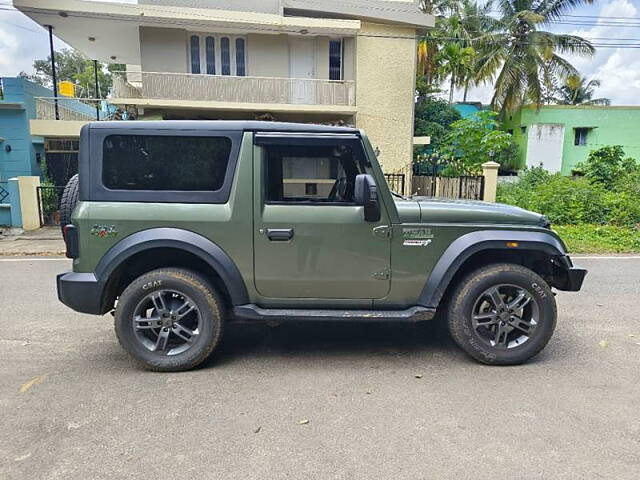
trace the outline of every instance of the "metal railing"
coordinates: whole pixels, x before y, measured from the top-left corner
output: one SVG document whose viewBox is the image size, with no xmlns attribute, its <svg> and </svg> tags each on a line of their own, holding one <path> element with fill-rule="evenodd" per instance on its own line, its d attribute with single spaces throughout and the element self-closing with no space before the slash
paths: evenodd
<svg viewBox="0 0 640 480">
<path fill-rule="evenodd" d="M 92 121 L 119 120 L 128 118 L 128 113 L 124 110 L 102 99 L 86 99 L 63 97 L 36 97 L 36 119 L 41 120 L 86 121 Z"/>
<path fill-rule="evenodd" d="M 355 106 L 355 81 L 334 81 L 330 80 L 270 77 L 247 77 L 176 73 L 148 72 L 121 72 L 114 75 L 112 97 L 118 99 L 136 98 L 153 99 L 164 99 L 188 101 L 211 101 L 241 103 L 253 103 Z"/>
<path fill-rule="evenodd" d="M 8 182 L 0 182 L 0 204 L 4 203 L 7 198 L 9 197 L 8 186 Z"/>
</svg>

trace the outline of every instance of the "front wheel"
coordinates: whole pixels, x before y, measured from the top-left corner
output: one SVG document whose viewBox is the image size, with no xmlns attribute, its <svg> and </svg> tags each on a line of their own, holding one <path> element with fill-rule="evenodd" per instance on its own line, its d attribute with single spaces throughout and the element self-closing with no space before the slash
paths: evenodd
<svg viewBox="0 0 640 480">
<path fill-rule="evenodd" d="M 464 278 L 453 292 L 448 311 L 448 328 L 455 342 L 468 354 L 482 363 L 494 365 L 510 365 L 523 363 L 540 352 L 550 340 L 556 325 L 557 312 L 555 300 L 550 288 L 544 280 L 534 272 L 522 266 L 513 264 L 495 264 L 476 270 Z"/>
<path fill-rule="evenodd" d="M 115 314 L 115 330 L 120 343 L 129 354 L 145 368 L 157 371 L 179 371 L 191 369 L 203 362 L 213 351 L 220 342 L 224 325 L 224 306 L 217 293 L 205 279 L 195 272 L 180 269 L 168 268 L 153 271 L 139 277 L 128 286 L 119 298 Z"/>
</svg>

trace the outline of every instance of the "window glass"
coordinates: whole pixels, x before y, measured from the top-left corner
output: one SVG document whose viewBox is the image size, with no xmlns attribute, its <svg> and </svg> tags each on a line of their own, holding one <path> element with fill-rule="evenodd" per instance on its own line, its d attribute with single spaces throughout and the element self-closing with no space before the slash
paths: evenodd
<svg viewBox="0 0 640 480">
<path fill-rule="evenodd" d="M 215 39 L 211 36 L 206 36 L 206 66 L 207 74 L 215 75 Z"/>
<path fill-rule="evenodd" d="M 200 73 L 200 38 L 196 35 L 192 35 L 190 38 L 191 73 L 198 74 Z"/>
<path fill-rule="evenodd" d="M 352 149 L 346 145 L 326 146 L 273 146 L 266 146 L 266 198 L 268 202 L 327 203 L 353 203 L 354 199 L 355 177 L 362 171 L 356 160 Z"/>
<path fill-rule="evenodd" d="M 329 80 L 342 80 L 342 40 L 332 40 L 329 44 Z"/>
<path fill-rule="evenodd" d="M 241 38 L 237 38 L 235 42 L 236 48 L 236 76 L 246 76 L 245 59 L 245 40 Z"/>
<path fill-rule="evenodd" d="M 221 71 L 222 75 L 231 75 L 230 45 L 230 41 L 228 37 L 223 37 L 220 39 L 221 47 Z"/>
<path fill-rule="evenodd" d="M 587 134 L 589 129 L 585 128 L 576 128 L 575 131 L 575 139 L 574 144 L 577 146 L 583 146 L 587 144 Z"/>
<path fill-rule="evenodd" d="M 138 135 L 110 135 L 103 142 L 103 183 L 106 188 L 121 190 L 216 191 L 220 189 L 224 182 L 232 144 L 228 137 L 189 137 Z"/>
</svg>

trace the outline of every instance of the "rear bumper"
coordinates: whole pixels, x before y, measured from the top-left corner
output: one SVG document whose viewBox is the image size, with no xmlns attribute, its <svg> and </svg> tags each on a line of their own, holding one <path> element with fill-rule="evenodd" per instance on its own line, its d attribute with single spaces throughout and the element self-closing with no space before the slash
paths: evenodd
<svg viewBox="0 0 640 480">
<path fill-rule="evenodd" d="M 105 313 L 102 308 L 103 286 L 96 278 L 93 273 L 84 273 L 66 272 L 58 275 L 56 279 L 57 285 L 57 292 L 59 300 L 64 304 L 77 312 L 100 315 Z"/>
</svg>

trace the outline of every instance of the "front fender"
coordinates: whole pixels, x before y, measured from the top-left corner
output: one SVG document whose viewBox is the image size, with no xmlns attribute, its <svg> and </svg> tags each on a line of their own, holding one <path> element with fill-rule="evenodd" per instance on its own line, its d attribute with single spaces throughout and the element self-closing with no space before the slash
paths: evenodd
<svg viewBox="0 0 640 480">
<path fill-rule="evenodd" d="M 434 267 L 421 293 L 418 304 L 425 307 L 436 308 L 441 300 L 452 279 L 462 265 L 473 255 L 483 250 L 493 250 L 497 249 L 539 251 L 552 256 L 566 256 L 566 250 L 560 239 L 550 233 L 533 231 L 484 230 L 468 233 L 458 238 L 447 248 Z M 507 242 L 518 242 L 518 247 L 508 247 Z"/>
</svg>

